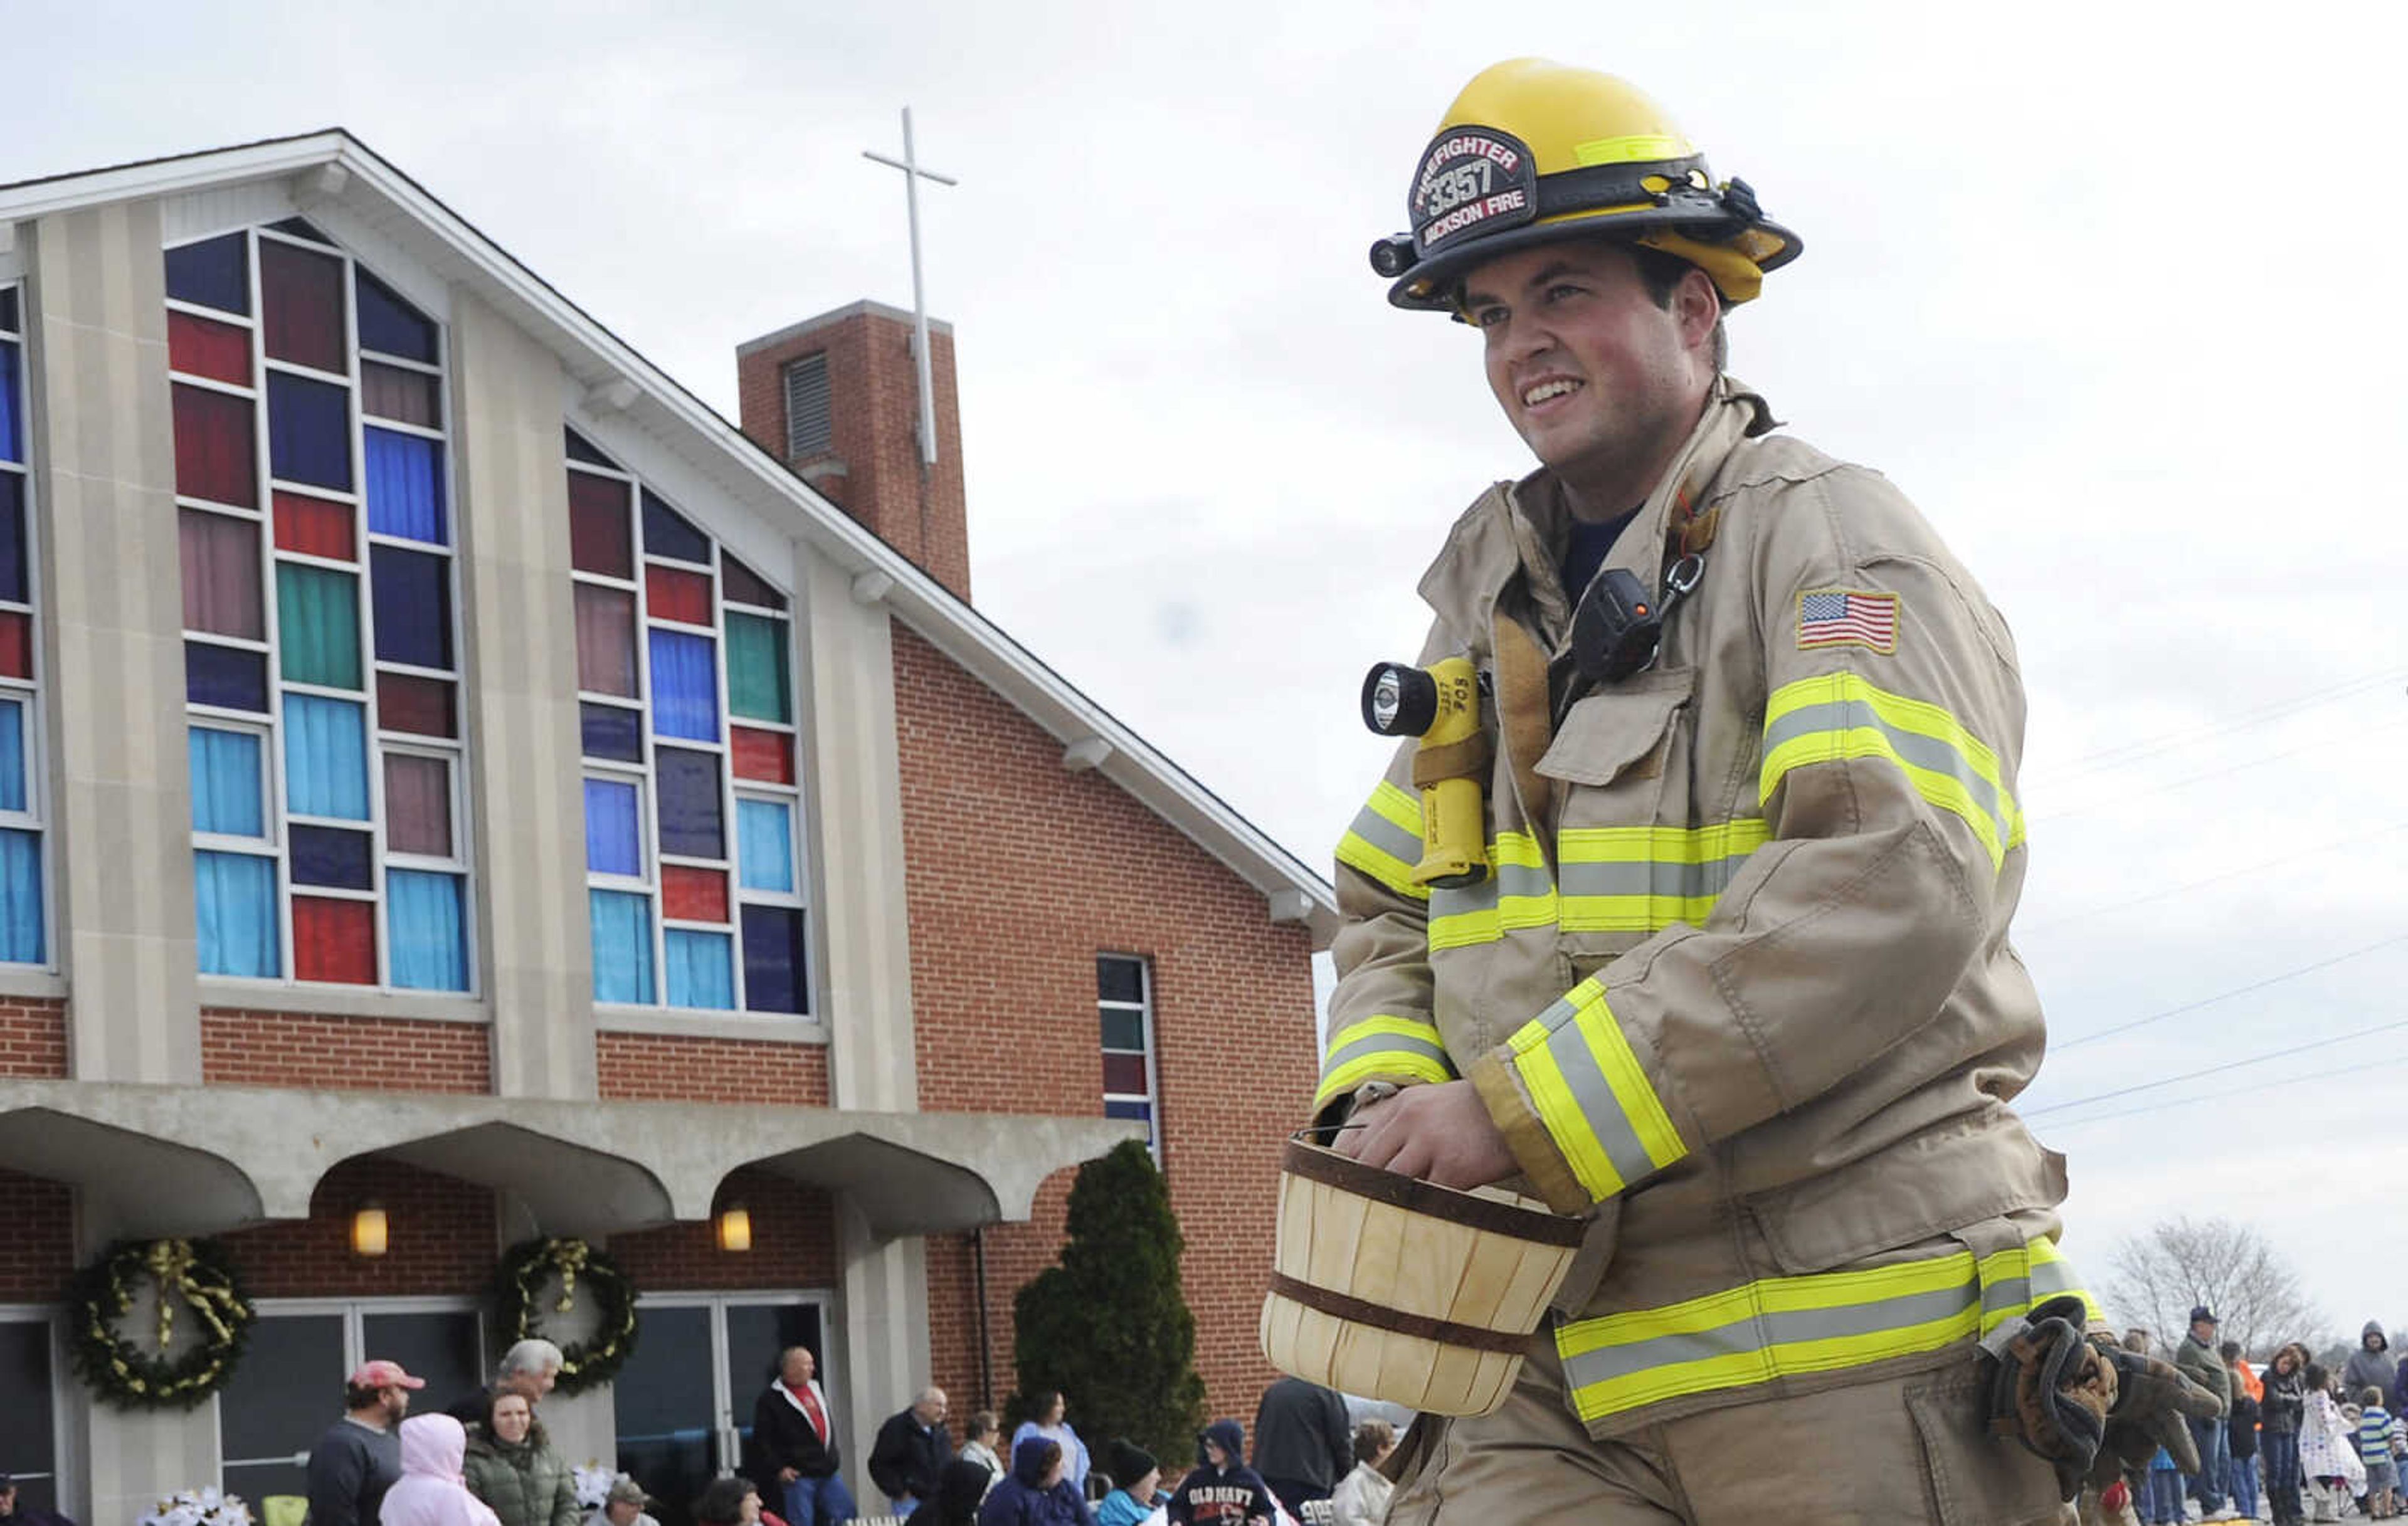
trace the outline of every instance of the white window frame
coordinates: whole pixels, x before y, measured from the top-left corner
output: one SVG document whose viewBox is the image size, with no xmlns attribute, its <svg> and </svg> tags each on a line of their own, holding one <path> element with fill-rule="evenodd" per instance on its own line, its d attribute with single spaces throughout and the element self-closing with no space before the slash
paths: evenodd
<svg viewBox="0 0 2408 1526">
<path fill-rule="evenodd" d="M 292 235 L 266 224 L 244 224 L 171 242 L 170 250 L 236 234 L 245 235 L 250 313 L 235 314 L 170 297 L 167 311 L 250 332 L 252 384 L 247 387 L 173 370 L 173 383 L 246 398 L 252 407 L 254 471 L 260 503 L 250 508 L 179 493 L 177 506 L 251 521 L 259 529 L 263 641 L 184 629 L 183 641 L 259 653 L 265 666 L 266 714 L 187 703 L 187 723 L 263 733 L 267 755 L 263 798 L 267 841 L 194 834 L 194 848 L 274 859 L 277 873 L 278 970 L 273 977 L 205 974 L 206 980 L 321 991 L 377 992 L 409 999 L 479 999 L 481 995 L 477 897 L 466 766 L 472 744 L 460 542 L 462 518 L 456 407 L 448 385 L 449 325 L 430 312 L 437 360 L 432 364 L 362 349 L 356 285 L 365 266 L 348 249 Z M 287 693 L 332 699 L 360 706 L 366 776 L 366 820 L 319 817 L 289 810 L 283 756 Z M 354 578 L 361 691 L 346 691 L 284 678 L 280 670 L 278 565 L 285 562 L 337 572 Z M 338 374 L 267 356 L 265 342 L 262 246 L 280 243 L 336 262 L 340 265 L 347 372 Z M 448 567 L 451 671 L 379 661 L 376 652 L 373 549 L 384 545 L 439 557 Z M 393 927 L 385 875 L 392 869 L 450 874 L 461 880 L 464 990 L 436 990 L 393 983 Z M 273 477 L 266 378 L 280 374 L 343 387 L 353 488 L 348 491 Z M 372 427 L 442 444 L 448 546 L 370 532 L 366 493 L 366 432 Z M 452 855 L 444 860 L 390 849 L 383 760 L 389 751 L 444 758 L 451 765 Z M 369 903 L 375 921 L 376 969 L 373 982 L 308 980 L 295 975 L 294 896 Z M 370 884 L 366 891 L 294 883 L 290 826 L 320 826 L 370 834 Z M 274 504 L 278 491 L 351 507 L 355 562 L 348 563 L 280 549 L 276 545 Z M 454 738 L 385 730 L 380 720 L 378 681 L 380 674 L 441 679 L 452 685 Z M 440 430 L 366 414 L 364 374 L 370 363 L 435 378 Z"/>
<path fill-rule="evenodd" d="M 71 1391 L 71 1361 L 67 1350 L 64 1309 L 45 1305 L 0 1303 L 0 1322 L 42 1325 L 48 1333 L 52 1451 L 48 1470 L 17 1469 L 18 1477 L 46 1477 L 52 1482 L 62 1513 L 82 1519 L 89 1502 L 81 1498 L 78 1429 L 68 1423 Z"/>
<path fill-rule="evenodd" d="M 783 610 L 726 598 L 725 563 L 732 555 L 724 540 L 638 474 L 578 459 L 563 451 L 566 469 L 622 484 L 625 488 L 634 577 L 629 578 L 574 569 L 571 581 L 630 595 L 635 603 L 637 699 L 579 688 L 578 702 L 630 712 L 638 718 L 640 763 L 580 756 L 580 781 L 588 777 L 638 784 L 642 879 L 587 871 L 585 888 L 643 895 L 649 904 L 654 1000 L 649 1003 L 596 1002 L 603 1011 L 680 1015 L 764 1024 L 817 1021 L 820 1006 L 817 919 L 810 914 L 807 807 L 801 784 L 798 621 L 794 592 L 738 556 L 751 575 L 788 599 Z M 656 760 L 661 746 L 717 755 L 724 859 L 714 860 L 666 852 L 658 839 Z M 708 639 L 713 644 L 717 742 L 663 735 L 654 730 L 654 688 L 650 663 L 650 632 L 654 627 Z M 802 1013 L 756 1011 L 748 1008 L 742 911 L 747 905 L 799 911 L 803 919 Z M 789 722 L 736 716 L 729 706 L 728 614 L 752 615 L 781 622 L 786 635 Z M 730 1009 L 672 1005 L 668 999 L 667 934 L 677 930 L 703 932 L 728 938 L 734 1005 Z M 793 892 L 755 891 L 743 887 L 738 801 L 747 797 L 790 804 Z M 667 917 L 663 870 L 674 867 L 697 867 L 724 875 L 729 918 L 724 926 Z M 710 626 L 652 616 L 648 573 L 653 566 L 707 577 L 710 586 Z M 643 499 L 648 492 L 710 543 L 709 565 L 652 553 L 645 545 Z M 782 735 L 796 779 L 792 785 L 736 777 L 733 729 L 738 727 Z"/>
<path fill-rule="evenodd" d="M 1104 1091 L 1102 1100 L 1106 1105 L 1115 1102 L 1144 1103 L 1148 1108 L 1148 1144 L 1158 1169 L 1163 1165 L 1164 1112 L 1158 1068 L 1158 1043 L 1154 1013 L 1154 986 L 1152 977 L 1152 959 L 1146 956 L 1098 950 L 1096 960 L 1115 960 L 1136 965 L 1140 973 L 1140 999 L 1134 1003 L 1104 997 L 1099 978 L 1096 1003 L 1099 1018 L 1099 1054 L 1128 1054 L 1129 1049 L 1104 1048 L 1100 1043 L 1100 1017 L 1103 1012 L 1135 1012 L 1140 1018 L 1144 1047 L 1142 1053 L 1150 1095 L 1141 1097 L 1130 1093 Z"/>
<path fill-rule="evenodd" d="M 364 1319 L 373 1315 L 427 1313 L 472 1315 L 476 1320 L 478 1350 L 481 1360 L 489 1348 L 486 1313 L 480 1300 L 469 1297 L 434 1295 L 352 1299 L 328 1298 L 262 1298 L 252 1301 L 257 1318 L 340 1316 L 342 1319 L 344 1375 L 355 1370 L 369 1359 L 364 1333 Z M 288 1457 L 224 1458 L 220 1407 L 222 1394 L 210 1395 L 210 1416 L 219 1436 L 220 1465 L 258 1465 L 284 1462 L 306 1465 L 308 1450 Z M 330 1393 L 341 1380 L 342 1374 L 329 1374 L 326 1383 Z"/>
<path fill-rule="evenodd" d="M 715 1462 L 724 1467 L 741 1466 L 737 1432 L 749 1420 L 749 1413 L 741 1407 L 755 1396 L 736 1393 L 727 1381 L 729 1357 L 724 1310 L 730 1305 L 814 1306 L 818 1309 L 822 1348 L 817 1354 L 825 1385 L 833 1391 L 849 1391 L 843 1333 L 836 1292 L 826 1288 L 734 1291 L 667 1291 L 639 1294 L 635 1306 L 639 1319 L 647 1310 L 702 1307 L 710 1312 L 710 1341 L 713 1395 L 717 1412 L 714 1419 Z M 867 1458 L 866 1443 L 859 1455 Z"/>
</svg>

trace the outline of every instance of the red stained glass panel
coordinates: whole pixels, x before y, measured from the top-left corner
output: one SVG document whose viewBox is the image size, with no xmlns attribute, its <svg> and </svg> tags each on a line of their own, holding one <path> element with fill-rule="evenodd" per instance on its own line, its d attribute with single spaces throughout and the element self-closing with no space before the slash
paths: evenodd
<svg viewBox="0 0 2408 1526">
<path fill-rule="evenodd" d="M 452 682 L 380 671 L 376 679 L 380 727 L 384 730 L 433 736 L 452 737 L 458 734 Z"/>
<path fill-rule="evenodd" d="M 173 388 L 173 417 L 178 493 L 240 506 L 255 506 L 257 499 L 256 446 L 253 431 L 253 405 L 251 400 L 180 384 Z"/>
<path fill-rule="evenodd" d="M 356 562 L 354 508 L 351 506 L 280 490 L 273 492 L 275 539 L 280 549 L 346 562 Z"/>
<path fill-rule="evenodd" d="M 724 923 L 729 920 L 726 876 L 724 872 L 685 866 L 664 865 L 661 870 L 666 919 Z"/>
<path fill-rule="evenodd" d="M 646 569 L 647 611 L 650 619 L 674 620 L 699 626 L 711 625 L 711 581 L 707 575 L 651 563 Z"/>
<path fill-rule="evenodd" d="M 178 371 L 240 385 L 251 384 L 251 331 L 247 328 L 208 320 L 179 311 L 168 313 L 168 339 L 171 368 Z"/>
<path fill-rule="evenodd" d="M 730 727 L 733 755 L 733 770 L 737 777 L 786 784 L 795 782 L 793 736 L 789 734 L 760 731 L 739 726 Z"/>
<path fill-rule="evenodd" d="M 14 611 L 0 611 L 0 675 L 22 678 L 32 678 L 31 645 L 32 635 L 30 617 L 25 613 Z"/>
<path fill-rule="evenodd" d="M 376 983 L 375 906 L 371 902 L 316 898 L 295 894 L 292 899 L 295 977 L 299 979 L 372 985 Z"/>
<path fill-rule="evenodd" d="M 568 473 L 572 545 L 572 564 L 577 570 L 623 578 L 634 578 L 631 521 L 631 487 L 625 482 L 573 471 Z"/>
<path fill-rule="evenodd" d="M 269 357 L 337 374 L 348 373 L 342 264 L 337 259 L 268 239 L 261 239 L 259 250 L 265 348 Z"/>
<path fill-rule="evenodd" d="M 1107 1052 L 1102 1056 L 1103 1065 L 1104 1091 L 1109 1094 L 1130 1096 L 1145 1096 L 1149 1094 L 1145 1058 L 1142 1054 Z"/>
</svg>

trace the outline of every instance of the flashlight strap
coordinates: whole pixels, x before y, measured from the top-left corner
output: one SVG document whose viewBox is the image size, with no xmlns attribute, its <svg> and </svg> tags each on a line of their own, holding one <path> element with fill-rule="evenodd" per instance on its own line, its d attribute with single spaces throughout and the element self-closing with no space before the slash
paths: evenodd
<svg viewBox="0 0 2408 1526">
<path fill-rule="evenodd" d="M 1455 742 L 1416 748 L 1413 758 L 1412 776 L 1415 788 L 1426 789 L 1440 783 L 1459 778 L 1484 778 L 1494 756 L 1490 736 L 1484 728 Z"/>
</svg>

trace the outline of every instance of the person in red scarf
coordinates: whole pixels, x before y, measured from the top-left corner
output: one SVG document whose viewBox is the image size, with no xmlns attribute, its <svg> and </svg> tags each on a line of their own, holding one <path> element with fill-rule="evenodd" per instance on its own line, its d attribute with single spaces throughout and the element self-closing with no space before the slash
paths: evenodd
<svg viewBox="0 0 2408 1526">
<path fill-rule="evenodd" d="M 856 1505 L 839 1473 L 839 1451 L 833 1436 L 832 1412 L 821 1385 L 814 1378 L 816 1361 L 810 1349 L 796 1346 L 781 1352 L 779 1376 L 755 1402 L 751 1476 L 764 1498 L 781 1502 L 788 1526 L 843 1526 L 856 1518 Z"/>
</svg>

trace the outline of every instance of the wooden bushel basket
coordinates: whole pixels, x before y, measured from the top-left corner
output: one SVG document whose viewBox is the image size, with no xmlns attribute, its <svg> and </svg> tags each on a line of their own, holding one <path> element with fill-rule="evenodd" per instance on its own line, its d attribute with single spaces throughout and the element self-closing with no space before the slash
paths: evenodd
<svg viewBox="0 0 2408 1526">
<path fill-rule="evenodd" d="M 1279 1370 L 1349 1393 L 1450 1417 L 1486 1414 L 1500 1405 L 1519 1373 L 1527 1342 L 1571 1264 L 1586 1226 L 1494 1189 L 1460 1191 L 1369 1167 L 1300 1137 L 1290 1139 L 1283 1151 L 1274 1267 L 1260 1322 L 1261 1349 Z"/>
</svg>

